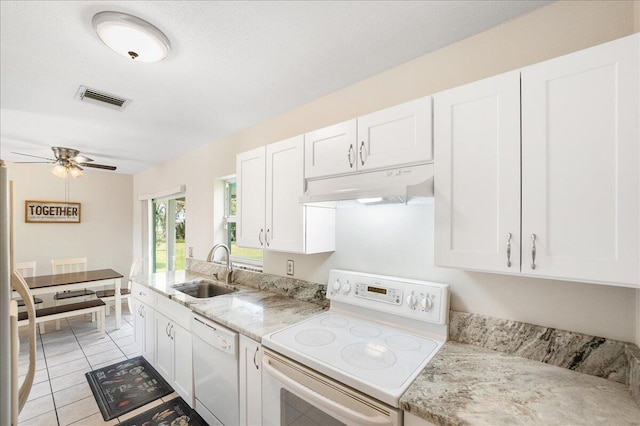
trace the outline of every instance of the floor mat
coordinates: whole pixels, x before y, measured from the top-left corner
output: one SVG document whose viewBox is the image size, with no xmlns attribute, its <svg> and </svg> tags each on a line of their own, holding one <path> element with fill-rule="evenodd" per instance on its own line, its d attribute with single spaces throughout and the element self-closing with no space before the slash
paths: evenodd
<svg viewBox="0 0 640 426">
<path fill-rule="evenodd" d="M 173 389 L 144 358 L 140 356 L 89 372 L 85 374 L 103 417 L 105 421 L 110 420 L 142 406 L 152 401 L 172 393 Z"/>
<path fill-rule="evenodd" d="M 178 397 L 151 409 L 126 421 L 118 424 L 117 426 L 158 426 L 162 425 L 185 426 L 207 426 L 207 423 L 200 417 L 196 411 L 189 407 L 187 403 L 182 398 Z"/>
</svg>

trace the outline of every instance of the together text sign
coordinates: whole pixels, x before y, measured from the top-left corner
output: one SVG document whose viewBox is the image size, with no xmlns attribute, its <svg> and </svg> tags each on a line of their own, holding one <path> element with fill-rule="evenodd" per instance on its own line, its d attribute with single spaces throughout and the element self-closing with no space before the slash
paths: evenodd
<svg viewBox="0 0 640 426">
<path fill-rule="evenodd" d="M 80 223 L 81 215 L 81 204 L 76 202 L 37 201 L 26 200 L 25 203 L 25 222 L 30 223 Z"/>
</svg>

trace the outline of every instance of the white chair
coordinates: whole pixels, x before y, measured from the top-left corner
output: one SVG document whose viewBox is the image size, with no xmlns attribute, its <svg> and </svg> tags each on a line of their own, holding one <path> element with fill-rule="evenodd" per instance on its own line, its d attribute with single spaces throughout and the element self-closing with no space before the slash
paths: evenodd
<svg viewBox="0 0 640 426">
<path fill-rule="evenodd" d="M 26 278 L 28 277 L 32 277 L 36 275 L 36 261 L 29 261 L 27 262 L 20 262 L 15 264 L 14 270 L 18 271 L 22 277 Z M 43 304 L 43 300 L 37 297 L 33 296 L 34 304 L 36 309 L 41 308 Z M 21 298 L 17 300 L 17 304 L 18 308 L 25 308 L 25 302 Z M 45 333 L 44 323 L 39 323 L 38 326 L 41 334 Z"/>
<path fill-rule="evenodd" d="M 86 271 L 87 267 L 87 257 L 82 257 L 80 258 L 54 259 L 51 260 L 52 264 L 53 274 L 69 273 Z M 55 306 L 59 306 L 61 301 L 77 298 L 82 298 L 82 300 L 89 300 L 95 297 L 95 291 L 88 289 L 84 289 L 82 290 L 59 292 L 53 296 Z M 56 319 L 56 330 L 60 330 L 60 320 Z M 95 314 L 92 314 L 92 321 L 95 321 Z"/>
<path fill-rule="evenodd" d="M 129 278 L 124 286 L 121 287 L 121 297 L 124 301 L 126 298 L 130 314 L 133 313 L 133 309 L 131 301 L 131 282 L 132 277 L 136 275 L 140 272 L 142 264 L 142 258 L 135 258 L 132 263 L 130 270 Z M 115 300 L 115 289 L 106 289 L 108 290 L 96 291 L 96 297 L 102 300 L 106 303 L 106 315 L 109 316 L 110 314 L 110 302 Z"/>
</svg>

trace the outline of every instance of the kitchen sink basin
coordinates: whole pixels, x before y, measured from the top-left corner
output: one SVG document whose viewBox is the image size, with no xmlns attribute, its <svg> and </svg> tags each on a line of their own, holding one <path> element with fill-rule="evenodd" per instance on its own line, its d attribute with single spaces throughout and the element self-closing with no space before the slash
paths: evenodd
<svg viewBox="0 0 640 426">
<path fill-rule="evenodd" d="M 219 285 L 211 281 L 204 280 L 200 280 L 173 286 L 175 290 L 196 298 L 208 298 L 231 293 L 237 291 L 236 290 Z"/>
</svg>

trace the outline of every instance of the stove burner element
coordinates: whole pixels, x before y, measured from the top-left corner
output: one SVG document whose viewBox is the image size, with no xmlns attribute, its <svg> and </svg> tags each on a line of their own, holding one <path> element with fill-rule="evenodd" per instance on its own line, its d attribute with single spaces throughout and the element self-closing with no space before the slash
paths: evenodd
<svg viewBox="0 0 640 426">
<path fill-rule="evenodd" d="M 348 320 L 345 319 L 337 316 L 332 316 L 330 315 L 320 321 L 321 324 L 327 327 L 335 328 L 339 327 L 343 327 L 349 324 Z"/>
<path fill-rule="evenodd" d="M 327 345 L 331 343 L 335 340 L 335 335 L 331 332 L 326 330 L 320 329 L 310 329 L 301 331 L 295 335 L 295 340 L 299 343 L 306 346 L 323 346 Z"/>
<path fill-rule="evenodd" d="M 404 335 L 393 335 L 386 338 L 385 341 L 387 344 L 396 349 L 404 351 L 415 351 L 421 348 L 421 343 L 417 340 L 412 337 Z"/>
<path fill-rule="evenodd" d="M 360 326 L 355 326 L 350 329 L 350 332 L 354 335 L 359 337 L 372 338 L 379 336 L 381 332 L 379 328 L 373 326 L 363 325 L 358 325 Z"/>
<path fill-rule="evenodd" d="M 367 370 L 382 370 L 393 366 L 396 362 L 396 356 L 390 349 L 385 346 L 369 343 L 356 343 L 345 346 L 341 353 L 343 359 L 349 364 L 356 367 Z"/>
</svg>

